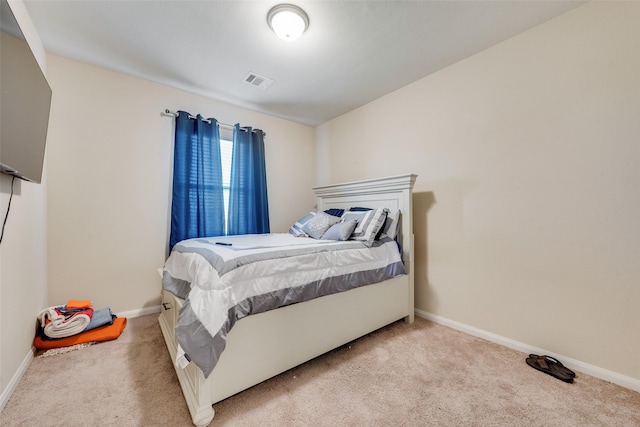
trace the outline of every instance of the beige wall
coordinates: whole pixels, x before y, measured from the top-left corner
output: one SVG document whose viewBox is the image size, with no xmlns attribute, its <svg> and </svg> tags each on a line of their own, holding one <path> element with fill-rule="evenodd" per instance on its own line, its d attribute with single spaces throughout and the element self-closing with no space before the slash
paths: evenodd
<svg viewBox="0 0 640 427">
<path fill-rule="evenodd" d="M 405 173 L 418 173 L 414 199 L 416 259 L 416 303 L 418 309 L 640 380 L 640 190 L 640 24 L 640 2 L 592 2 L 318 127 L 317 132 L 318 178 L 319 184 Z"/>
<path fill-rule="evenodd" d="M 2 242 L 0 246 L 0 409 L 6 402 L 17 379 L 16 374 L 30 360 L 37 315 L 45 305 L 47 297 L 46 208 L 46 194 L 47 184 L 45 168 L 41 185 L 15 179 L 14 192 Z M 22 28 L 25 37 L 43 70 L 46 70 L 46 57 L 39 37 L 22 2 L 9 0 L 12 10 Z M 4 220 L 8 207 L 11 190 L 11 177 L 0 173 L 0 222 Z"/>
<path fill-rule="evenodd" d="M 317 128 L 314 139 L 313 129 L 54 55 L 49 56 L 48 77 L 54 93 L 44 181 L 39 185 L 18 181 L 0 253 L 0 391 L 6 396 L 7 387 L 30 351 L 36 314 L 41 308 L 73 298 L 90 298 L 95 304 L 123 311 L 158 305 L 160 286 L 154 270 L 164 262 L 168 231 L 173 120 L 159 114 L 166 108 L 181 109 L 265 129 L 272 231 L 283 231 L 315 202 L 310 187 L 319 184 L 411 172 L 419 174 L 414 201 L 417 263 L 417 308 L 639 379 L 639 349 L 640 247 L 639 136 L 640 96 L 639 3 L 597 2 L 582 7 Z M 22 4 L 12 0 L 22 22 L 28 22 L 28 39 L 37 52 L 43 51 Z M 11 178 L 0 174 L 0 212 L 7 212 Z"/>
<path fill-rule="evenodd" d="M 168 242 L 174 119 L 160 115 L 164 109 L 183 110 L 215 118 L 224 123 L 239 123 L 263 129 L 266 133 L 267 174 L 272 232 L 286 231 L 302 210 L 312 207 L 315 201 L 311 188 L 315 182 L 314 139 L 313 128 L 253 112 L 137 78 L 56 56 L 49 55 L 49 75 L 54 94 L 48 149 L 48 246 L 49 304 L 63 304 L 70 298 L 91 299 L 97 308 L 109 306 L 116 312 L 158 306 L 161 287 L 156 269 L 164 264 Z"/>
<path fill-rule="evenodd" d="M 14 185 L 14 193 L 2 243 L 0 247 L 0 394 L 5 392 L 23 363 L 28 363 L 33 342 L 37 315 L 45 307 L 47 296 L 46 214 L 46 178 L 39 185 L 16 179 Z M 11 188 L 11 177 L 0 173 L 0 209 L 3 221 L 7 210 Z"/>
</svg>

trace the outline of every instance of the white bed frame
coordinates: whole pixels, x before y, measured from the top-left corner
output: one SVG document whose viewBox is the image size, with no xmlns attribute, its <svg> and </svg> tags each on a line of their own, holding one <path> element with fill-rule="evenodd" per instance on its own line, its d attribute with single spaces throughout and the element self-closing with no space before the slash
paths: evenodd
<svg viewBox="0 0 640 427">
<path fill-rule="evenodd" d="M 194 424 L 198 426 L 208 426 L 214 418 L 213 404 L 307 361 L 400 319 L 411 323 L 414 319 L 414 299 L 412 189 L 417 175 L 405 175 L 317 187 L 313 189 L 317 197 L 317 209 L 348 208 L 353 206 L 384 207 L 401 210 L 400 238 L 403 258 L 408 274 L 393 279 L 251 316 L 238 321 L 227 337 L 227 346 L 213 372 L 206 380 L 201 371 L 191 362 L 184 370 L 176 366 L 176 372 Z M 162 310 L 159 321 L 164 338 L 172 360 L 176 357 L 177 346 L 174 329 L 183 300 L 164 290 L 162 296 Z"/>
</svg>

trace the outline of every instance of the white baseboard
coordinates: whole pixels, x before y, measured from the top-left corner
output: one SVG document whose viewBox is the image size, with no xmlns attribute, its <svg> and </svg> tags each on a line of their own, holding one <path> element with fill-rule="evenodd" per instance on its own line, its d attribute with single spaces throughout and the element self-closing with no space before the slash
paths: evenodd
<svg viewBox="0 0 640 427">
<path fill-rule="evenodd" d="M 0 412 L 3 410 L 16 388 L 27 369 L 33 360 L 35 355 L 35 350 L 36 349 L 32 348 L 25 357 L 20 365 L 18 369 L 13 376 L 0 396 Z"/>
<path fill-rule="evenodd" d="M 415 314 L 420 317 L 451 328 L 524 353 L 529 354 L 549 355 L 560 360 L 569 368 L 583 373 L 621 386 L 635 391 L 640 392 L 640 380 L 611 371 L 577 360 L 517 341 L 486 331 L 421 310 L 415 308 Z"/>
<path fill-rule="evenodd" d="M 161 309 L 160 305 L 157 306 L 147 307 L 139 309 L 131 310 L 123 312 L 115 313 L 118 317 L 133 318 L 151 314 L 160 313 Z"/>
</svg>

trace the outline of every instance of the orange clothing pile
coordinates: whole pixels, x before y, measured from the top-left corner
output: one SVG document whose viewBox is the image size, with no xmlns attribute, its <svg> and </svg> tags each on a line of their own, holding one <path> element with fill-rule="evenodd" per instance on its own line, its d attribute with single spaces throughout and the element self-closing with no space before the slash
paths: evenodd
<svg viewBox="0 0 640 427">
<path fill-rule="evenodd" d="M 66 305 L 66 308 L 70 310 L 75 309 L 91 308 L 93 303 L 89 300 L 69 300 Z"/>
<path fill-rule="evenodd" d="M 34 346 L 38 349 L 50 349 L 71 346 L 84 343 L 106 341 L 116 339 L 120 336 L 126 326 L 127 318 L 118 318 L 112 315 L 112 322 L 108 324 L 83 331 L 74 335 L 61 338 L 51 338 L 46 335 L 42 326 L 34 340 Z M 85 300 L 70 300 L 65 307 L 66 310 L 91 309 L 91 301 Z M 107 320 L 111 313 L 109 309 L 103 309 L 107 314 Z"/>
</svg>

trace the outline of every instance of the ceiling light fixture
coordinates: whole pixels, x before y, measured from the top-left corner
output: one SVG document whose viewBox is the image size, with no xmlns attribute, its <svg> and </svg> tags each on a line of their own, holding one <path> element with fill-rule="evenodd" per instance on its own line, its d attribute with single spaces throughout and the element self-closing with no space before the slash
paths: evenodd
<svg viewBox="0 0 640 427">
<path fill-rule="evenodd" d="M 298 40 L 309 26 L 309 19 L 306 13 L 300 7 L 290 4 L 280 4 L 275 6 L 268 12 L 267 21 L 270 27 L 275 33 L 279 37 L 284 40 L 289 41 Z"/>
</svg>

